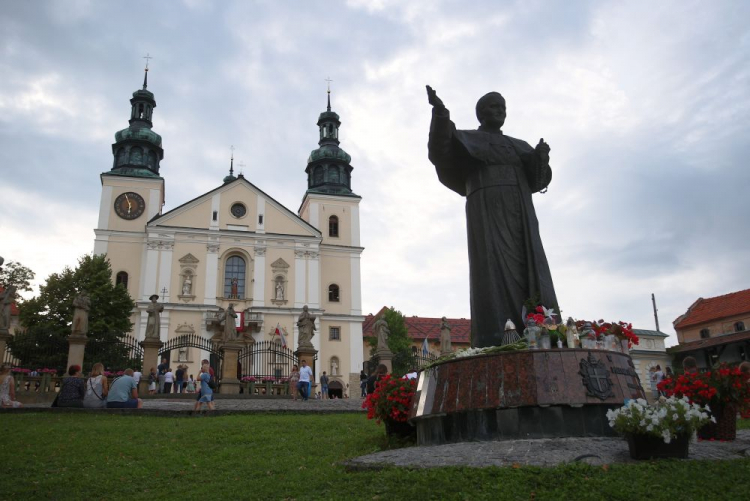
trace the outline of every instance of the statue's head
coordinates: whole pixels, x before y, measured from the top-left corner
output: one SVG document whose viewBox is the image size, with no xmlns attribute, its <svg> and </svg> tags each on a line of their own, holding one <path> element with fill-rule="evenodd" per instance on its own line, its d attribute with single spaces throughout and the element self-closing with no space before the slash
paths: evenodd
<svg viewBox="0 0 750 501">
<path fill-rule="evenodd" d="M 501 94 L 496 92 L 489 92 L 479 99 L 476 105 L 476 115 L 480 123 L 484 126 L 492 128 L 500 128 L 504 123 L 506 116 L 506 105 L 505 100 Z"/>
<path fill-rule="evenodd" d="M 149 298 L 151 301 L 155 303 L 159 298 L 160 297 L 156 294 L 154 294 L 149 297 Z"/>
</svg>

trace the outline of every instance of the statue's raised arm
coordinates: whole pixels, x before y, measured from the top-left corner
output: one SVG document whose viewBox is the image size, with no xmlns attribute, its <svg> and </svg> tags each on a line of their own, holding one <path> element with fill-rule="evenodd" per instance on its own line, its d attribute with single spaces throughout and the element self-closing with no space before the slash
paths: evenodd
<svg viewBox="0 0 750 501">
<path fill-rule="evenodd" d="M 428 96 L 428 100 L 429 104 L 436 108 L 441 109 L 445 109 L 445 106 L 443 102 L 437 95 L 436 91 L 430 86 L 426 85 L 427 94 Z"/>
</svg>

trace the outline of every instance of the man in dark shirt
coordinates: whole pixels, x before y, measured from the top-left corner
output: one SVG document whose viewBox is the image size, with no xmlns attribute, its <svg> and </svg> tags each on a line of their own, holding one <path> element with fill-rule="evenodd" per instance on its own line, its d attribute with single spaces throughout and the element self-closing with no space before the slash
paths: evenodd
<svg viewBox="0 0 750 501">
<path fill-rule="evenodd" d="M 158 376 L 159 388 L 158 393 L 164 393 L 165 375 L 168 369 L 168 363 L 166 358 L 162 358 L 162 363 L 157 366 Z"/>
<path fill-rule="evenodd" d="M 183 368 L 183 366 L 178 366 L 178 368 L 176 372 L 176 382 L 174 386 L 174 392 L 177 393 L 181 393 L 182 391 L 184 376 L 185 372 Z"/>
</svg>

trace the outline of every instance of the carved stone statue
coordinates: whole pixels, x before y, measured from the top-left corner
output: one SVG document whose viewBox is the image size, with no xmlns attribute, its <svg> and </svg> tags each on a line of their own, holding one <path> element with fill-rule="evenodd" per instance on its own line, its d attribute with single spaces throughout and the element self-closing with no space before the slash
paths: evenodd
<svg viewBox="0 0 750 501">
<path fill-rule="evenodd" d="M 331 375 L 333 376 L 338 375 L 338 364 L 336 360 L 334 359 L 332 360 L 331 361 Z"/>
<path fill-rule="evenodd" d="M 86 292 L 82 292 L 73 300 L 74 314 L 73 313 L 72 330 L 71 335 L 76 336 L 85 336 L 88 331 L 88 319 L 90 307 L 90 299 Z"/>
<path fill-rule="evenodd" d="M 237 332 L 236 320 L 235 320 L 238 316 L 234 309 L 234 305 L 230 303 L 223 317 L 224 322 L 223 337 L 223 341 L 230 341 L 234 340 L 238 337 Z"/>
<path fill-rule="evenodd" d="M 159 296 L 155 294 L 149 297 L 151 304 L 147 307 L 148 317 L 145 334 L 145 339 L 160 339 L 160 313 L 164 311 L 164 306 L 158 303 Z"/>
<path fill-rule="evenodd" d="M 428 101 L 433 106 L 428 148 L 430 161 L 435 165 L 439 180 L 447 187 L 466 198 L 467 229 L 470 270 L 472 347 L 500 346 L 502 336 L 501 327 L 509 317 L 517 325 L 524 325 L 521 313 L 523 304 L 527 299 L 538 295 L 542 304 L 552 306 L 557 304 L 552 278 L 542 244 L 537 219 L 532 201 L 532 194 L 544 190 L 550 183 L 552 174 L 549 164 L 549 146 L 541 139 L 535 148 L 521 140 L 506 136 L 500 130 L 506 118 L 505 99 L 498 93 L 494 92 L 484 95 L 476 104 L 476 115 L 481 124 L 478 130 L 457 130 L 446 107 L 431 87 L 427 86 Z"/>
<path fill-rule="evenodd" d="M 178 360 L 179 362 L 183 362 L 187 361 L 187 348 L 185 347 L 180 347 L 178 351 Z"/>
<path fill-rule="evenodd" d="M 451 331 L 452 329 L 445 316 L 441 317 L 440 336 L 440 351 L 441 355 L 448 354 L 452 352 L 451 341 Z"/>
<path fill-rule="evenodd" d="M 283 301 L 284 299 L 284 287 L 283 283 L 280 280 L 276 282 L 275 293 L 275 299 L 279 301 Z"/>
<path fill-rule="evenodd" d="M 238 291 L 238 280 L 236 277 L 231 279 L 231 293 L 230 297 L 233 298 L 237 299 L 239 294 Z"/>
<path fill-rule="evenodd" d="M 390 352 L 390 349 L 387 343 L 390 332 L 386 320 L 382 317 L 377 320 L 373 326 L 373 330 L 377 337 L 377 346 L 376 351 L 379 352 Z"/>
<path fill-rule="evenodd" d="M 16 286 L 11 285 L 0 294 L 0 331 L 6 331 L 10 328 L 11 320 L 11 307 L 15 298 Z"/>
<path fill-rule="evenodd" d="M 222 308 L 220 306 L 218 311 L 214 313 L 213 317 L 209 318 L 207 326 L 209 331 L 212 331 L 213 333 L 211 340 L 214 341 L 221 341 L 223 337 L 223 333 L 222 320 L 223 319 L 225 310 Z"/>
<path fill-rule="evenodd" d="M 312 338 L 316 329 L 315 324 L 316 316 L 308 311 L 308 306 L 305 305 L 301 314 L 299 315 L 297 324 L 299 331 L 299 347 L 312 347 Z"/>
<path fill-rule="evenodd" d="M 182 294 L 185 295 L 191 295 L 192 293 L 192 284 L 191 275 L 187 273 L 184 277 L 184 279 L 182 287 Z"/>
</svg>

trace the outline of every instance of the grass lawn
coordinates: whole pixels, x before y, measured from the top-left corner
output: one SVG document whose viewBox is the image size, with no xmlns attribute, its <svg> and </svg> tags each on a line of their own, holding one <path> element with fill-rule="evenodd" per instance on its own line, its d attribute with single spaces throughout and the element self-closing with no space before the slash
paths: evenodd
<svg viewBox="0 0 750 501">
<path fill-rule="evenodd" d="M 2 442 L 0 458 L 0 499 L 125 499 L 129 500 L 252 499 L 367 499 L 415 501 L 425 499 L 538 499 L 687 500 L 748 499 L 750 491 L 750 459 L 720 462 L 664 461 L 597 467 L 580 464 L 552 468 L 520 467 L 475 469 L 451 468 L 424 470 L 385 469 L 380 471 L 346 472 L 339 461 L 387 448 L 383 429 L 359 414 L 323 415 L 244 415 L 209 418 L 181 418 L 37 413 L 0 415 Z M 750 427 L 747 420 L 741 426 Z"/>
</svg>

